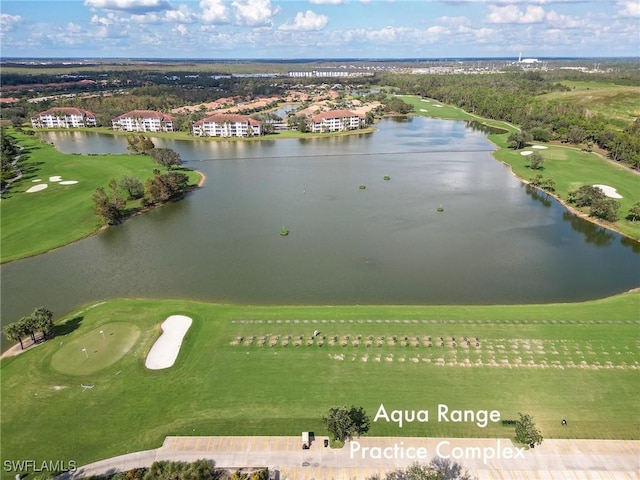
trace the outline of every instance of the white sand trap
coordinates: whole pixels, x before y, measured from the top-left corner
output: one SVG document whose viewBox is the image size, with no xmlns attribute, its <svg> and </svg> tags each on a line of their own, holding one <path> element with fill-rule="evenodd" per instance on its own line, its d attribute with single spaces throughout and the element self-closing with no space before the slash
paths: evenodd
<svg viewBox="0 0 640 480">
<path fill-rule="evenodd" d="M 598 184 L 596 184 L 592 186 L 601 189 L 605 195 L 606 196 L 611 198 L 620 199 L 624 197 L 619 194 L 618 194 L 616 189 L 610 186 L 606 185 Z"/>
<path fill-rule="evenodd" d="M 62 178 L 61 176 L 50 176 L 49 179 L 49 181 L 54 182 L 59 182 L 63 179 Z"/>
<path fill-rule="evenodd" d="M 40 182 L 43 180 L 41 179 L 35 179 L 31 181 L 34 183 Z"/>
<path fill-rule="evenodd" d="M 420 101 L 428 103 L 431 101 L 427 99 L 423 99 Z"/>
<path fill-rule="evenodd" d="M 441 108 L 444 106 L 437 104 L 432 105 L 435 107 Z"/>
<path fill-rule="evenodd" d="M 172 367 L 177 358 L 183 339 L 192 323 L 192 319 L 182 315 L 172 315 L 165 320 L 161 326 L 163 332 L 153 345 L 147 356 L 145 365 L 148 369 L 157 370 Z"/>
<path fill-rule="evenodd" d="M 521 155 L 526 156 L 533 154 L 533 151 L 524 151 L 520 152 Z"/>
<path fill-rule="evenodd" d="M 532 146 L 532 148 L 537 149 L 546 149 L 549 147 L 545 146 L 539 145 L 536 145 Z"/>
<path fill-rule="evenodd" d="M 40 191 L 45 189 L 49 186 L 46 184 L 38 184 L 31 187 L 27 190 L 26 189 L 26 193 L 32 193 Z"/>
<path fill-rule="evenodd" d="M 427 112 L 427 110 L 425 109 L 420 109 L 421 112 Z"/>
<path fill-rule="evenodd" d="M 72 180 L 68 180 L 66 181 L 62 181 L 61 180 L 60 185 L 71 185 L 79 183 L 77 182 L 79 181 Z"/>
</svg>

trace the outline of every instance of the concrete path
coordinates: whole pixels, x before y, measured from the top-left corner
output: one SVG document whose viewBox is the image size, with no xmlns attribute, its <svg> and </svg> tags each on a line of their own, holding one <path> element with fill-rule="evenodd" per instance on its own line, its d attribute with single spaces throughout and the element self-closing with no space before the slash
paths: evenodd
<svg viewBox="0 0 640 480">
<path fill-rule="evenodd" d="M 267 467 L 280 472 L 279 479 L 304 480 L 321 480 L 364 479 L 376 473 L 383 475 L 394 468 L 407 466 L 416 461 L 426 463 L 435 456 L 450 456 L 461 464 L 480 480 L 640 480 L 640 441 L 586 440 L 545 440 L 543 444 L 533 449 L 521 451 L 513 447 L 510 440 L 379 437 L 366 437 L 348 442 L 340 451 L 323 447 L 324 437 L 316 438 L 309 450 L 301 450 L 301 437 L 167 437 L 160 448 L 116 457 L 81 467 L 76 472 L 57 477 L 61 479 L 72 479 L 127 470 L 138 467 L 148 467 L 156 460 L 191 461 L 203 458 L 213 460 L 217 467 Z"/>
</svg>

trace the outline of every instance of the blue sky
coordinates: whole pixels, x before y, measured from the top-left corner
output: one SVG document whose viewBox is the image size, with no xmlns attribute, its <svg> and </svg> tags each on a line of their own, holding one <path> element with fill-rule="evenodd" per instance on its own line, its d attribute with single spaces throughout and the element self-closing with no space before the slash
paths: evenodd
<svg viewBox="0 0 640 480">
<path fill-rule="evenodd" d="M 580 57 L 640 56 L 640 0 L 66 0 L 2 0 L 0 4 L 0 41 L 2 57 L 81 57 L 172 58 L 403 58 L 517 57 L 521 51 L 525 57 L 575 56 Z"/>
</svg>

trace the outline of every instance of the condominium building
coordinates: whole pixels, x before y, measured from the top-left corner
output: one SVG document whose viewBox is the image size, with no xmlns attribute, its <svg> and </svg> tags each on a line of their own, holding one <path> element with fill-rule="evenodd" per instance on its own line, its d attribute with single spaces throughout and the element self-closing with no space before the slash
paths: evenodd
<svg viewBox="0 0 640 480">
<path fill-rule="evenodd" d="M 311 117 L 310 128 L 312 132 L 331 132 L 351 130 L 362 128 L 366 125 L 366 116 L 346 110 L 332 110 L 330 111 L 322 112 Z"/>
<path fill-rule="evenodd" d="M 112 120 L 112 126 L 114 130 L 119 131 L 144 132 L 169 132 L 173 131 L 173 127 L 174 117 L 160 112 L 148 110 L 135 110 L 123 114 L 113 119 Z"/>
<path fill-rule="evenodd" d="M 88 111 L 76 108 L 66 107 L 56 107 L 39 113 L 30 119 L 33 128 L 70 128 L 91 127 L 96 126 L 96 119 L 94 114 Z"/>
<path fill-rule="evenodd" d="M 263 135 L 262 122 L 245 115 L 229 114 L 217 114 L 193 123 L 193 136 L 241 137 L 256 136 Z"/>
</svg>

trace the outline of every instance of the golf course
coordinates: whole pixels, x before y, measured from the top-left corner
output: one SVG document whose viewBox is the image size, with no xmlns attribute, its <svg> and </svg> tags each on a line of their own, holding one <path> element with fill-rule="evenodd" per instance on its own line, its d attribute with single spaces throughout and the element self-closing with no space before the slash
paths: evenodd
<svg viewBox="0 0 640 480">
<path fill-rule="evenodd" d="M 81 465 L 132 452 L 158 448 L 167 436 L 291 436 L 306 432 L 328 434 L 322 418 L 333 405 L 362 406 L 372 420 L 369 435 L 403 437 L 512 438 L 519 413 L 532 415 L 544 438 L 640 440 L 640 356 L 640 290 L 635 290 L 585 302 L 509 305 L 245 305 L 174 298 L 109 298 L 96 294 L 97 300 L 57 314 L 53 337 L 22 352 L 15 347 L 0 359 L 2 402 L 0 449 L 3 459 L 71 462 Z M 1 263 L 37 256 L 94 234 L 104 227 L 93 211 L 92 196 L 97 189 L 125 176 L 150 178 L 157 165 L 146 155 L 83 155 L 62 153 L 34 136 L 9 129 L 21 147 L 21 176 L 2 196 Z M 418 115 L 483 123 L 502 130 L 487 136 L 498 148 L 492 155 L 526 183 L 535 175 L 525 159 L 535 148 L 544 158 L 543 176 L 556 182 L 553 196 L 565 204 L 569 193 L 584 185 L 604 184 L 619 196 L 619 220 L 599 225 L 623 234 L 623 242 L 638 247 L 640 224 L 625 217 L 627 211 L 640 200 L 639 175 L 592 152 L 554 143 L 527 146 L 526 150 L 507 149 L 507 136 L 518 129 L 504 122 L 481 119 L 459 109 L 415 96 L 402 96 Z M 480 425 L 474 421 L 443 420 L 436 414 L 443 405 L 449 411 L 499 411 L 499 420 Z M 382 404 L 387 411 L 429 411 L 428 421 L 372 421 Z M 163 342 L 170 345 L 169 318 L 189 321 L 180 331 L 175 351 L 162 351 Z M 182 169 L 193 187 L 202 179 L 197 171 Z M 141 212 L 141 205 L 131 201 L 126 208 Z M 73 305 L 84 302 L 73 289 Z M 190 274 L 180 263 L 175 272 Z M 175 249 L 189 249 L 187 240 Z M 587 219 L 587 211 L 572 210 Z M 290 233 L 283 225 L 280 236 Z M 5 324 L 19 319 L 3 318 Z M 244 239 L 236 239 L 239 250 Z"/>
<path fill-rule="evenodd" d="M 394 422 L 372 421 L 370 435 L 512 438 L 514 428 L 501 422 L 518 418 L 518 411 L 532 414 L 545 438 L 637 439 L 640 425 L 638 370 L 638 291 L 599 300 L 572 304 L 505 306 L 342 306 L 234 306 L 178 300 L 123 299 L 83 306 L 56 323 L 56 337 L 23 353 L 2 359 L 2 457 L 21 458 L 26 451 L 35 460 L 59 459 L 74 460 L 80 465 L 119 454 L 159 447 L 166 435 L 294 435 L 303 430 L 326 434 L 322 417 L 332 405 L 361 405 L 372 419 L 381 404 L 390 410 L 430 410 L 429 423 L 405 422 L 401 428 Z M 156 370 L 145 368 L 145 359 L 161 332 L 161 324 L 171 315 L 185 315 L 193 320 L 172 367 Z M 498 410 L 501 419 L 482 428 L 473 422 L 441 422 L 435 416 L 439 403 L 453 410 Z"/>
</svg>

